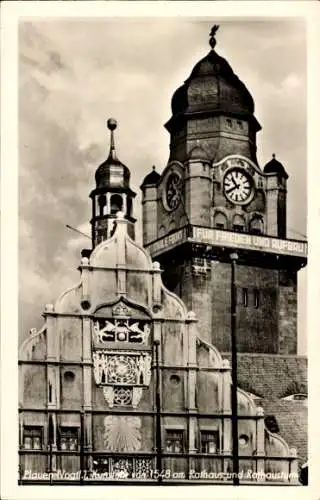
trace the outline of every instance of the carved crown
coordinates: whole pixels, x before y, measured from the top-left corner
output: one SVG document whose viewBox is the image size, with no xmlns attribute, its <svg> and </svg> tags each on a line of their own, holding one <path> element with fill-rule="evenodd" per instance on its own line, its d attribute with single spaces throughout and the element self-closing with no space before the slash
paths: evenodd
<svg viewBox="0 0 320 500">
<path fill-rule="evenodd" d="M 112 315 L 121 318 L 127 318 L 131 316 L 131 310 L 124 304 L 120 302 L 115 306 L 113 307 L 112 311 Z"/>
</svg>

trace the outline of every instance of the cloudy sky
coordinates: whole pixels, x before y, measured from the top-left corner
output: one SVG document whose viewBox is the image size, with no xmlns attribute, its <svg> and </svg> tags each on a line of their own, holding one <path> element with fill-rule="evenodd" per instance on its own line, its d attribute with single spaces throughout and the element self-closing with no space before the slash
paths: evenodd
<svg viewBox="0 0 320 500">
<path fill-rule="evenodd" d="M 173 18 L 151 19 L 101 18 L 88 20 L 51 20 L 19 23 L 19 114 L 20 272 L 20 333 L 23 337 L 31 327 L 40 327 L 43 304 L 55 301 L 59 294 L 77 281 L 80 250 L 90 245 L 90 241 L 65 227 L 66 223 L 89 234 L 90 204 L 88 196 L 94 185 L 94 171 L 107 155 L 109 142 L 106 120 L 111 116 L 117 119 L 116 145 L 119 158 L 131 169 L 132 188 L 138 192 L 143 178 L 154 164 L 162 172 L 168 159 L 169 136 L 163 126 L 170 116 L 170 102 L 173 92 L 189 75 L 194 64 L 209 51 L 208 34 L 213 23 L 220 23 L 216 51 L 228 60 L 236 73 L 246 84 L 255 99 L 257 118 L 263 129 L 258 135 L 258 161 L 262 167 L 274 152 L 289 172 L 288 191 L 288 237 L 299 238 L 306 233 L 306 44 L 304 22 L 279 19 L 234 20 Z M 301 286 L 299 296 L 299 333 L 300 351 L 305 352 L 305 270 L 300 275 Z M 135 204 L 135 216 L 141 221 L 140 195 Z"/>
</svg>

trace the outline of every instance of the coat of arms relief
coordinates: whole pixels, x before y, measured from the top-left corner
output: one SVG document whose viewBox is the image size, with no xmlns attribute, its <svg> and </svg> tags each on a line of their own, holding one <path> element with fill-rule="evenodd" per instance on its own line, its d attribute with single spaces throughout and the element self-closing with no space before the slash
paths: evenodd
<svg viewBox="0 0 320 500">
<path fill-rule="evenodd" d="M 144 388 L 150 386 L 152 357 L 148 347 L 151 330 L 150 320 L 144 319 L 137 319 L 130 308 L 120 301 L 112 310 L 112 317 L 105 318 L 97 317 L 93 319 L 92 325 L 93 347 L 93 371 L 96 384 L 103 390 L 105 400 L 109 408 L 118 407 L 136 408 L 140 402 Z M 106 449 L 111 452 L 138 451 L 141 446 L 141 420 L 140 416 L 116 415 L 107 415 L 104 420 L 104 438 Z M 126 463 L 121 465 L 121 471 L 126 472 L 130 466 Z M 152 466 L 148 463 L 148 467 Z"/>
<path fill-rule="evenodd" d="M 132 310 L 120 301 L 112 310 L 112 318 L 94 318 L 93 323 L 93 338 L 94 342 L 93 363 L 94 377 L 97 385 L 102 387 L 105 399 L 109 407 L 118 406 L 129 406 L 136 408 L 141 400 L 143 388 L 149 386 L 151 377 L 151 365 L 152 359 L 148 345 L 149 337 L 151 332 L 150 321 L 137 319 L 132 317 Z M 141 345 L 141 349 L 136 348 Z"/>
</svg>

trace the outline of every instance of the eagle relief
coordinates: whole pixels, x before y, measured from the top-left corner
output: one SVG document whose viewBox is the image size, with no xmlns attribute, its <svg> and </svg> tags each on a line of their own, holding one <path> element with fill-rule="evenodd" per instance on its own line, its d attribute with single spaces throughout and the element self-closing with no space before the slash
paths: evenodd
<svg viewBox="0 0 320 500">
<path fill-rule="evenodd" d="M 136 321 L 128 319 L 115 319 L 111 321 L 104 319 L 96 319 L 93 325 L 94 338 L 97 343 L 112 342 L 129 342 L 147 344 L 150 333 L 150 327 L 148 323 L 146 323 L 142 326 L 139 321 Z"/>
</svg>

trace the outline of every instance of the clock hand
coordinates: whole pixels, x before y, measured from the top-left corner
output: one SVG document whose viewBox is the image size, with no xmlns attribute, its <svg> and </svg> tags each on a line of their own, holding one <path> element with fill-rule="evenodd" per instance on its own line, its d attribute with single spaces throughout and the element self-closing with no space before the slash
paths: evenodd
<svg viewBox="0 0 320 500">
<path fill-rule="evenodd" d="M 232 177 L 234 183 L 237 189 L 238 187 L 238 190 L 240 186 L 237 182 L 233 174 Z"/>
<path fill-rule="evenodd" d="M 229 189 L 226 189 L 225 192 L 228 193 L 229 193 L 235 190 L 236 189 L 238 189 L 237 185 L 234 186 Z"/>
</svg>

